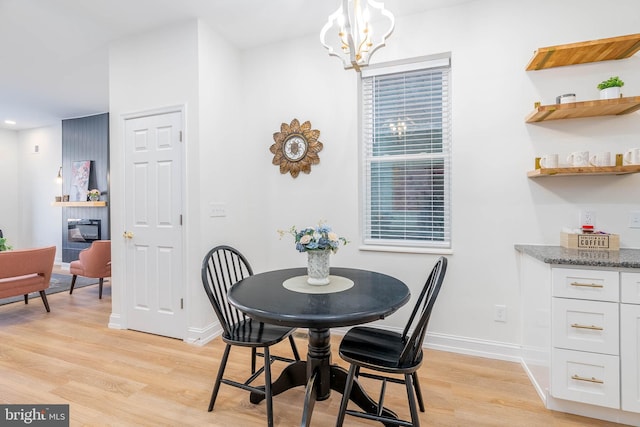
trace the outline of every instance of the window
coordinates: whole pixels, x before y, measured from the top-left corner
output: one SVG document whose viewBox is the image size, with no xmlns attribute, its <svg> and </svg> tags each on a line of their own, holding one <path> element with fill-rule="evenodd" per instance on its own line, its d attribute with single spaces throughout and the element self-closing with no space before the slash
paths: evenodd
<svg viewBox="0 0 640 427">
<path fill-rule="evenodd" d="M 363 70 L 361 80 L 362 125 L 363 217 L 363 233 L 365 245 L 412 248 L 438 248 L 447 249 L 451 247 L 450 170 L 450 158 L 451 132 L 449 84 L 450 62 L 448 57 Z"/>
</svg>

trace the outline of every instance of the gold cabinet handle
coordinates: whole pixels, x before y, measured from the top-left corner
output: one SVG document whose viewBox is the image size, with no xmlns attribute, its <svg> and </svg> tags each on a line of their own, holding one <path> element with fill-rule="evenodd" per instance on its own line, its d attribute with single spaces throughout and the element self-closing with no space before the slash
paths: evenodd
<svg viewBox="0 0 640 427">
<path fill-rule="evenodd" d="M 129 231 L 125 231 L 123 234 L 123 237 L 128 239 L 132 239 L 134 236 L 134 234 L 133 233 Z"/>
<path fill-rule="evenodd" d="M 584 329 L 597 330 L 601 331 L 605 328 L 593 325 L 582 325 L 575 323 L 570 326 L 574 328 Z"/>
<path fill-rule="evenodd" d="M 585 283 L 573 282 L 569 285 L 577 287 L 603 288 L 604 286 L 601 284 L 589 283 Z"/>
<path fill-rule="evenodd" d="M 578 375 L 574 374 L 575 375 L 572 375 L 571 379 L 575 380 L 588 382 L 600 384 L 604 384 L 604 381 L 602 380 L 597 379 L 593 377 L 590 378 L 582 377 Z"/>
</svg>

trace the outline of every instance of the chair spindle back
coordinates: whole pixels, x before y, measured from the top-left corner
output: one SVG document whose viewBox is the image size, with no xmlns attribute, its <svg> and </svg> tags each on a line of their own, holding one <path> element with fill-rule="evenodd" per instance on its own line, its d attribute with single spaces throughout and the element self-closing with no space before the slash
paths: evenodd
<svg viewBox="0 0 640 427">
<path fill-rule="evenodd" d="M 227 299 L 227 291 L 237 282 L 249 276 L 254 275 L 252 269 L 246 258 L 237 250 L 229 246 L 221 245 L 210 250 L 204 258 L 201 271 L 202 280 L 205 291 L 220 322 L 226 336 L 232 336 L 232 326 L 241 321 L 247 319 L 245 315 L 234 307 L 230 305 Z"/>
<path fill-rule="evenodd" d="M 447 259 L 444 257 L 440 257 L 432 269 L 430 274 L 420 294 L 403 332 L 403 335 L 407 341 L 400 357 L 400 363 L 415 362 L 417 357 L 421 354 L 420 352 L 424 339 L 432 310 L 444 279 L 447 267 Z"/>
</svg>

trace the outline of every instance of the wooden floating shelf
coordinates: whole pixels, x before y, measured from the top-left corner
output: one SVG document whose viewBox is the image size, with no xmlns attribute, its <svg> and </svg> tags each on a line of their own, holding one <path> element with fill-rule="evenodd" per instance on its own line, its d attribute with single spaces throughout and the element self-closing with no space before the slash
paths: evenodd
<svg viewBox="0 0 640 427">
<path fill-rule="evenodd" d="M 533 123 L 553 120 L 578 118 L 613 115 L 625 115 L 636 111 L 640 109 L 640 96 L 613 99 L 595 100 L 562 104 L 556 104 L 540 106 L 536 107 L 525 119 L 526 123 Z"/>
<path fill-rule="evenodd" d="M 93 201 L 83 202 L 75 201 L 73 202 L 52 202 L 52 206 L 65 207 L 106 207 L 108 202 L 104 201 Z"/>
<path fill-rule="evenodd" d="M 543 168 L 530 171 L 526 174 L 530 178 L 534 178 L 552 176 L 565 176 L 588 175 L 620 175 L 636 173 L 640 173 L 640 165 L 630 165 L 626 166 L 591 167 L 571 167 L 549 168 Z"/>
<path fill-rule="evenodd" d="M 533 57 L 529 62 L 526 68 L 527 71 L 539 70 L 556 67 L 602 61 L 623 59 L 631 56 L 640 50 L 640 34 L 629 35 L 583 42 L 568 44 L 540 48 L 535 51 Z"/>
</svg>

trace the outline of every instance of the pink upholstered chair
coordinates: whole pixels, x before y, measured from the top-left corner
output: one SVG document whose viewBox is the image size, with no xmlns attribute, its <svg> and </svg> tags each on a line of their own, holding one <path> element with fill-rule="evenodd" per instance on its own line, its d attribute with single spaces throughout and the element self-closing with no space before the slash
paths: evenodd
<svg viewBox="0 0 640 427">
<path fill-rule="evenodd" d="M 69 294 L 72 294 L 75 284 L 78 275 L 91 278 L 99 278 L 99 298 L 102 299 L 103 282 L 105 277 L 111 277 L 111 251 L 110 240 L 94 241 L 90 247 L 79 252 L 79 259 L 70 263 L 70 272 L 73 276 Z"/>
</svg>

